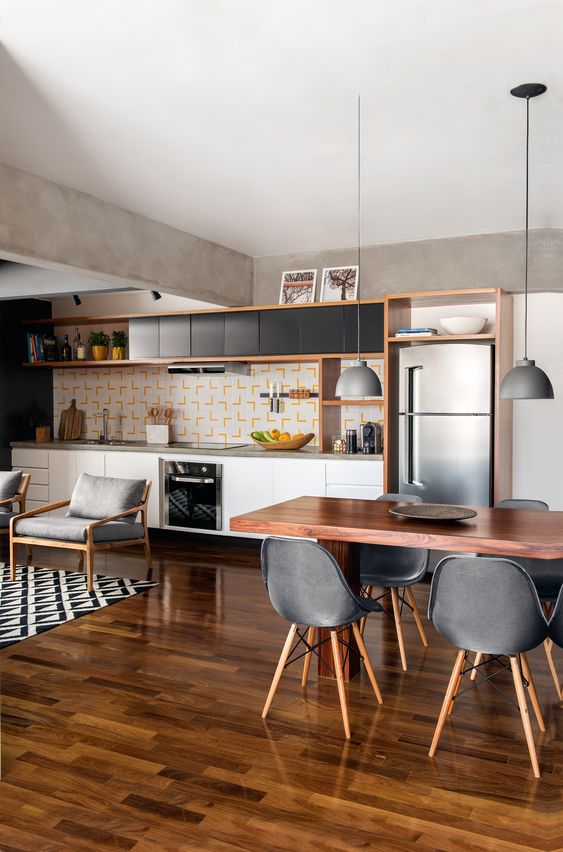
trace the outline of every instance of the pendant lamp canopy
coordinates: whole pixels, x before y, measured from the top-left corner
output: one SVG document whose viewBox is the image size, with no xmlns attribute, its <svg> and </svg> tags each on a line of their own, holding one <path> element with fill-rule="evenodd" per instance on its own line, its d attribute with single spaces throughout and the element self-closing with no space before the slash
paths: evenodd
<svg viewBox="0 0 563 852">
<path fill-rule="evenodd" d="M 357 313 L 357 359 L 353 361 L 350 367 L 343 371 L 336 385 L 335 397 L 350 398 L 369 396 L 382 396 L 381 382 L 376 372 L 368 366 L 367 361 L 361 358 L 360 347 L 360 298 L 361 276 L 361 100 L 358 94 L 357 135 L 357 263 L 358 268 Z"/>
<path fill-rule="evenodd" d="M 536 365 L 534 360 L 528 358 L 527 346 L 528 326 L 528 270 L 529 248 L 529 111 L 530 99 L 544 93 L 547 88 L 543 83 L 526 83 L 513 88 L 510 93 L 515 97 L 526 99 L 526 150 L 525 173 L 525 283 L 524 350 L 524 358 L 516 361 L 516 365 L 503 378 L 500 389 L 500 399 L 554 399 L 554 394 L 552 384 L 547 374 Z"/>
</svg>

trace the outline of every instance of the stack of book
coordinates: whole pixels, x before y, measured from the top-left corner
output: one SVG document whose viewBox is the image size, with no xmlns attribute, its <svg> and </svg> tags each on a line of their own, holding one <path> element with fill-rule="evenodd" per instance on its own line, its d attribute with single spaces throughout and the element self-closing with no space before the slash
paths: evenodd
<svg viewBox="0 0 563 852">
<path fill-rule="evenodd" d="M 38 363 L 52 361 L 56 361 L 58 358 L 57 341 L 55 337 L 50 335 L 43 335 L 27 333 L 27 354 L 29 363 Z"/>
<path fill-rule="evenodd" d="M 434 336 L 438 335 L 438 331 L 434 328 L 424 327 L 417 327 L 415 328 L 402 328 L 397 331 L 395 336 L 398 337 L 427 337 Z"/>
</svg>

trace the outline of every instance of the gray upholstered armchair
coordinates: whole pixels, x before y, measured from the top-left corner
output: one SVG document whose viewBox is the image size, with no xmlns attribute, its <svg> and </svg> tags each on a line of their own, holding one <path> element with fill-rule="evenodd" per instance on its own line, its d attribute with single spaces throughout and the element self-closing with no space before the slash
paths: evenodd
<svg viewBox="0 0 563 852">
<path fill-rule="evenodd" d="M 147 505 L 151 484 L 149 480 L 136 480 L 93 476 L 82 473 L 69 500 L 59 501 L 14 517 L 10 520 L 10 544 L 11 580 L 16 578 L 16 545 L 22 543 L 30 547 L 34 545 L 77 550 L 79 554 L 79 563 L 82 570 L 85 555 L 88 590 L 92 591 L 94 555 L 95 551 L 115 549 L 134 544 L 143 544 L 147 566 L 153 568 L 147 526 Z M 46 516 L 47 513 L 68 506 L 66 516 Z"/>
<path fill-rule="evenodd" d="M 9 535 L 10 527 L 10 520 L 18 514 L 25 512 L 26 504 L 26 497 L 30 479 L 30 474 L 25 474 L 20 470 L 14 471 L 0 471 L 0 535 Z M 14 511 L 14 504 L 18 504 L 19 512 Z"/>
</svg>

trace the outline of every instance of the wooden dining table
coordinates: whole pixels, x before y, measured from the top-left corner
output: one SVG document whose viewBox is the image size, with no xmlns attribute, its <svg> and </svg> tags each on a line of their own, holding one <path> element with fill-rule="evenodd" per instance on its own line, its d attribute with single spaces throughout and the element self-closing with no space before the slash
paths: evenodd
<svg viewBox="0 0 563 852">
<path fill-rule="evenodd" d="M 484 553 L 511 558 L 530 557 L 549 560 L 563 558 L 563 511 L 544 512 L 476 507 L 477 517 L 462 521 L 442 521 L 413 519 L 396 516 L 389 511 L 396 504 L 382 501 L 304 496 L 230 518 L 230 530 L 239 532 L 315 539 L 334 555 L 353 591 L 358 594 L 360 590 L 360 579 L 358 545 L 362 543 L 423 548 L 454 553 Z M 333 677 L 330 643 L 324 643 L 318 650 L 319 676 Z M 346 657 L 344 674 L 348 681 L 355 676 L 361 667 L 359 653 L 348 653 Z M 355 648 L 354 638 L 350 635 L 345 639 Z"/>
</svg>

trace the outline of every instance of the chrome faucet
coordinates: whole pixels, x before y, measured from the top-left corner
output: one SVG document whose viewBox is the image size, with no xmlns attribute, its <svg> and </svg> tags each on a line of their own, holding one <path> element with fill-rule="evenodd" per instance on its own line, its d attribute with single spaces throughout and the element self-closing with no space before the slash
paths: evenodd
<svg viewBox="0 0 563 852">
<path fill-rule="evenodd" d="M 105 408 L 96 416 L 102 416 L 103 419 L 102 424 L 102 430 L 100 434 L 99 439 L 100 443 L 107 443 L 109 440 L 109 409 Z"/>
</svg>

